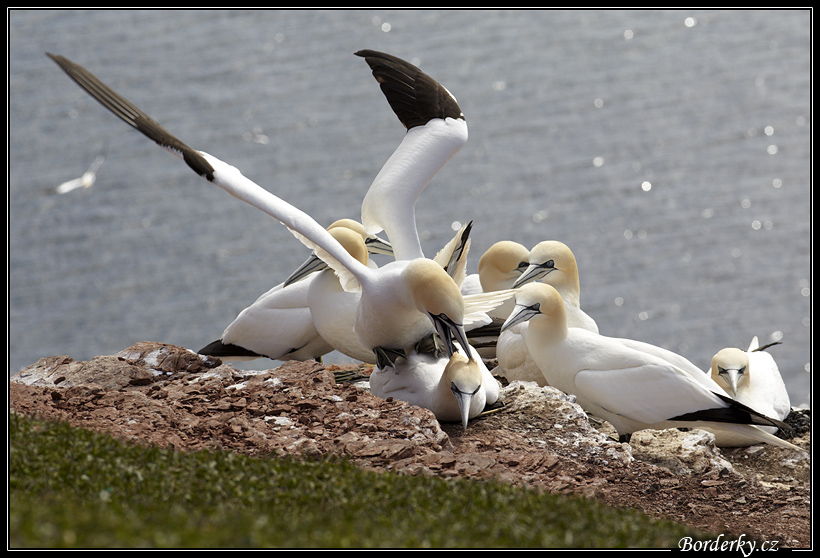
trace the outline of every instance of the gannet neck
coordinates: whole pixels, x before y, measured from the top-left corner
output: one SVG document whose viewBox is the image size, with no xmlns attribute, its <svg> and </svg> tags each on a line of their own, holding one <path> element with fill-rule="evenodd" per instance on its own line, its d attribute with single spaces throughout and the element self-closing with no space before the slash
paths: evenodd
<svg viewBox="0 0 820 558">
<path fill-rule="evenodd" d="M 424 257 L 416 227 L 415 204 L 419 195 L 434 176 L 463 146 L 467 139 L 467 123 L 461 119 L 433 119 L 424 125 L 411 128 L 375 178 L 362 203 L 362 223 L 370 234 L 375 234 L 384 230 L 393 248 L 395 257 L 400 260 Z"/>
<path fill-rule="evenodd" d="M 467 139 L 467 128 L 464 116 L 454 96 L 444 87 L 417 67 L 392 55 L 372 50 L 359 50 L 355 54 L 365 59 L 393 111 L 408 131 L 402 142 L 380 171 L 370 188 L 362 204 L 362 222 L 368 232 L 375 234 L 384 229 L 393 247 L 396 259 L 401 260 L 423 257 L 415 222 L 415 202 L 428 183 L 450 158 L 461 149 Z"/>
<path fill-rule="evenodd" d="M 328 229 L 331 236 L 339 242 L 346 251 L 362 265 L 367 266 L 369 262 L 369 253 L 364 240 L 360 234 L 353 230 L 345 227 L 336 227 Z"/>
<path fill-rule="evenodd" d="M 558 343 L 564 339 L 568 333 L 566 306 L 562 297 L 552 285 L 536 282 L 527 284 L 519 288 L 515 296 L 515 308 L 502 327 L 502 331 L 508 330 L 514 325 L 525 322 L 529 322 L 527 329 L 527 346 L 534 342 L 541 344 L 549 344 Z"/>
<path fill-rule="evenodd" d="M 407 262 L 402 271 L 402 277 L 419 311 L 424 312 L 445 313 L 457 321 L 461 321 L 464 312 L 463 299 L 454 281 L 439 264 L 432 260 L 424 258 L 419 258 Z"/>
<path fill-rule="evenodd" d="M 463 347 L 468 346 L 464 325 L 464 317 L 465 311 L 464 300 L 458 287 L 455 282 L 444 270 L 441 266 L 432 260 L 420 258 L 409 262 L 402 275 L 416 307 L 419 312 L 428 316 L 432 322 L 437 332 L 444 342 L 449 357 L 456 351 L 454 341 Z"/>
</svg>

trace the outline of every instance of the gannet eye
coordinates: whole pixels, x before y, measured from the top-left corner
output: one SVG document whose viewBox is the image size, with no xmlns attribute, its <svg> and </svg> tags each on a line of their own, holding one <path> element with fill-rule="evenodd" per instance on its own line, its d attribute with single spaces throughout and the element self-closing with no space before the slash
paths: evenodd
<svg viewBox="0 0 820 558">
<path fill-rule="evenodd" d="M 551 269 L 555 267 L 554 262 L 554 260 L 550 259 L 543 264 L 543 268 L 544 267 Z"/>
<path fill-rule="evenodd" d="M 518 264 L 516 270 L 523 272 L 529 267 L 529 263 L 527 261 L 523 261 Z"/>
</svg>

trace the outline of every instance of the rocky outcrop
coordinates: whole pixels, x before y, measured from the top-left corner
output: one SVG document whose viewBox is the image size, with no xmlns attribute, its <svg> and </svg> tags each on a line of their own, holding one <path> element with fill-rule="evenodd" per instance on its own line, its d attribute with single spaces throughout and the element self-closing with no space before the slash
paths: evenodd
<svg viewBox="0 0 820 558">
<path fill-rule="evenodd" d="M 630 507 L 726 536 L 742 534 L 761 540 L 778 540 L 781 547 L 801 547 L 810 545 L 809 498 L 810 454 L 771 446 L 730 449 L 715 448 L 713 435 L 702 431 L 645 431 L 634 434 L 630 444 L 619 443 L 608 424 L 588 417 L 572 398 L 553 388 L 515 382 L 502 389 L 503 406 L 472 420 L 466 430 L 459 424 L 440 424 L 430 411 L 399 401 L 380 399 L 367 391 L 368 367 L 344 369 L 313 362 L 289 362 L 272 370 L 244 371 L 178 347 L 155 343 L 140 343 L 115 354 L 81 362 L 60 355 L 41 359 L 9 379 L 10 410 L 104 432 L 128 440 L 186 451 L 219 448 L 257 456 L 342 457 L 368 468 L 412 474 L 488 479 L 554 492 L 583 495 L 619 507 Z M 792 442 L 808 450 L 811 441 L 806 427 Z"/>
</svg>

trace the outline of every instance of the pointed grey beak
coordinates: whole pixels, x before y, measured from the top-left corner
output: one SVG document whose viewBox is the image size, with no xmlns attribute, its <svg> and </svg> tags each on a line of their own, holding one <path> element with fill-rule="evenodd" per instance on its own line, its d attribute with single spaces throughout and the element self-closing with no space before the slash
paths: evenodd
<svg viewBox="0 0 820 558">
<path fill-rule="evenodd" d="M 719 369 L 719 375 L 725 379 L 729 385 L 731 391 L 731 395 L 736 398 L 737 386 L 739 381 L 745 371 L 745 367 L 740 369 Z"/>
<path fill-rule="evenodd" d="M 540 313 L 540 304 L 536 303 L 535 305 L 529 306 L 524 306 L 516 305 L 513 311 L 502 326 L 501 331 L 502 332 L 511 327 L 519 323 L 527 321 L 536 315 Z"/>
<path fill-rule="evenodd" d="M 377 254 L 392 255 L 394 254 L 392 246 L 388 241 L 376 236 L 370 237 L 365 240 L 365 244 L 367 249 L 370 254 Z"/>
<path fill-rule="evenodd" d="M 512 288 L 516 288 L 541 278 L 547 275 L 556 269 L 552 260 L 549 261 L 542 264 L 530 264 L 526 271 L 515 281 Z"/>
<path fill-rule="evenodd" d="M 286 279 L 283 285 L 285 287 L 302 279 L 315 272 L 328 268 L 328 265 L 313 253 L 309 258 Z"/>
<path fill-rule="evenodd" d="M 474 392 L 470 393 L 463 392 L 456 386 L 454 382 L 451 382 L 450 388 L 455 398 L 460 410 L 461 416 L 461 420 L 463 428 L 466 429 L 469 421 L 469 413 L 472 397 L 477 393 L 481 386 L 478 386 Z"/>
<path fill-rule="evenodd" d="M 468 348 L 468 343 L 466 334 L 461 324 L 457 324 L 444 314 L 434 315 L 428 314 L 434 325 L 436 331 L 444 343 L 447 353 L 448 358 L 452 357 L 456 350 L 454 342 L 458 342 L 464 353 L 470 360 L 474 360 Z"/>
</svg>

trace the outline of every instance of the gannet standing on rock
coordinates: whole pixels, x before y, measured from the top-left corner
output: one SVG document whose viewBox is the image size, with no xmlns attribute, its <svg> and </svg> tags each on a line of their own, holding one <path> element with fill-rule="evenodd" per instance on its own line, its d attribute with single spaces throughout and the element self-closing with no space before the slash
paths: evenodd
<svg viewBox="0 0 820 558">
<path fill-rule="evenodd" d="M 598 327 L 595 321 L 580 308 L 580 281 L 576 258 L 570 248 L 562 242 L 551 240 L 539 242 L 528 253 L 527 258 L 528 266 L 514 282 L 513 287 L 517 288 L 533 281 L 540 281 L 552 285 L 560 294 L 566 304 L 568 326 L 582 328 L 598 334 Z M 542 386 L 547 385 L 547 381 L 530 355 L 523 336 L 529 324 L 525 321 L 509 327 L 499 334 L 497 349 L 498 367 L 495 372 L 504 376 L 509 380 L 533 381 Z"/>
<path fill-rule="evenodd" d="M 530 354 L 543 373 L 549 385 L 576 397 L 576 402 L 587 412 L 612 423 L 622 441 L 628 441 L 632 433 L 639 430 L 681 427 L 698 428 L 719 428 L 775 445 L 800 450 L 796 446 L 761 430 L 757 426 L 789 427 L 777 419 L 765 416 L 721 393 L 721 389 L 705 374 L 697 378 L 664 360 L 647 353 L 629 348 L 618 340 L 599 335 L 580 328 L 568 328 L 566 304 L 553 286 L 541 283 L 530 283 L 520 288 L 515 297 L 516 307 L 504 327 L 529 320 L 525 338 Z"/>
<path fill-rule="evenodd" d="M 568 327 L 578 327 L 594 333 L 599 332 L 596 322 L 580 307 L 580 282 L 577 262 L 570 248 L 560 241 L 543 241 L 532 249 L 529 256 L 530 265 L 514 286 L 519 287 L 535 280 L 552 285 L 559 292 L 566 306 Z M 526 326 L 526 321 L 500 334 L 499 344 L 503 345 L 499 359 L 499 366 L 510 379 L 530 379 L 542 384 L 547 380 L 538 379 L 537 367 L 527 353 L 523 340 L 522 333 Z M 614 338 L 629 347 L 663 359 L 691 374 L 699 378 L 704 372 L 684 357 L 670 350 L 644 342 L 627 338 Z"/>
<path fill-rule="evenodd" d="M 747 351 L 736 348 L 725 348 L 716 353 L 711 362 L 711 378 L 732 397 L 738 401 L 767 416 L 781 420 L 785 419 L 791 411 L 790 399 L 778 368 L 772 356 L 759 346 L 757 337 L 754 337 Z M 731 447 L 752 445 L 759 442 L 752 439 L 721 431 L 713 431 L 718 447 Z M 759 427 L 773 434 L 778 430 L 774 427 Z"/>
</svg>

